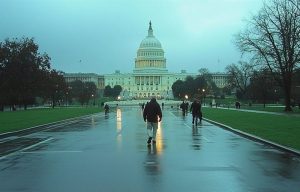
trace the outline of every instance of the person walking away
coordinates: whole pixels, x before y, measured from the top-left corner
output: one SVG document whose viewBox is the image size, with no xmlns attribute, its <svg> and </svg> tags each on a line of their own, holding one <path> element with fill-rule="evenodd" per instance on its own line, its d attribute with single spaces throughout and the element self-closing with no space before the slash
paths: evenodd
<svg viewBox="0 0 300 192">
<path fill-rule="evenodd" d="M 188 112 L 189 102 L 187 101 L 186 100 L 185 107 L 185 113 L 187 116 Z"/>
<path fill-rule="evenodd" d="M 159 123 L 162 119 L 162 112 L 160 106 L 157 102 L 155 98 L 152 98 L 149 103 L 147 103 L 143 112 L 143 118 L 146 123 L 147 121 L 147 130 L 148 138 L 147 142 L 149 146 L 150 145 L 152 140 L 153 144 L 156 143 L 156 135 L 158 127 L 158 121 Z"/>
<path fill-rule="evenodd" d="M 196 123 L 197 126 L 198 117 L 199 118 L 201 123 L 202 117 L 201 108 L 201 104 L 196 100 L 195 99 L 191 105 L 190 111 L 192 112 L 192 124 Z"/>
<path fill-rule="evenodd" d="M 109 111 L 109 107 L 108 104 L 105 104 L 104 109 L 105 109 L 105 113 L 106 115 Z"/>
<path fill-rule="evenodd" d="M 184 117 L 185 115 L 186 108 L 185 110 L 186 106 L 186 105 L 184 101 L 183 100 L 180 106 L 180 107 L 182 111 Z"/>
</svg>

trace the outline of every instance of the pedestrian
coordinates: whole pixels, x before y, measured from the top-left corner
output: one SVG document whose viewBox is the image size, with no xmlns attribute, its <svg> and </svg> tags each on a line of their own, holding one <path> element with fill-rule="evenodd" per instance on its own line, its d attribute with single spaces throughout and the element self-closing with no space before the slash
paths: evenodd
<svg viewBox="0 0 300 192">
<path fill-rule="evenodd" d="M 148 138 L 147 142 L 149 146 L 151 144 L 151 140 L 152 141 L 154 145 L 156 142 L 156 135 L 158 127 L 158 121 L 159 123 L 162 119 L 162 112 L 160 106 L 157 102 L 155 98 L 152 98 L 149 103 L 147 103 L 144 109 L 143 114 L 144 121 L 147 122 L 147 130 Z"/>
<path fill-rule="evenodd" d="M 187 116 L 188 112 L 189 104 L 188 100 L 185 104 L 185 113 Z"/>
<path fill-rule="evenodd" d="M 106 115 L 109 111 L 109 106 L 110 105 L 106 104 L 104 105 L 105 113 Z"/>
<path fill-rule="evenodd" d="M 198 100 L 195 99 L 191 105 L 190 111 L 192 112 L 192 124 L 194 124 L 194 122 L 197 126 L 198 118 L 200 119 L 200 124 L 202 120 L 202 118 L 201 105 Z"/>
<path fill-rule="evenodd" d="M 164 103 L 162 101 L 162 109 L 164 109 Z"/>
<path fill-rule="evenodd" d="M 183 117 L 185 115 L 186 109 L 186 105 L 184 101 L 182 101 L 182 104 L 181 102 L 180 107 L 182 111 Z"/>
</svg>

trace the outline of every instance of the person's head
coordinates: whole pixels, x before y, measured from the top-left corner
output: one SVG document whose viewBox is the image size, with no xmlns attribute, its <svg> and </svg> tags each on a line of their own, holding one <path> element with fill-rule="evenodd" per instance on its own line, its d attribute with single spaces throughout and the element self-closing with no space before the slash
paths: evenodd
<svg viewBox="0 0 300 192">
<path fill-rule="evenodd" d="M 156 98 L 154 97 L 152 97 L 150 101 L 152 102 L 156 102 Z"/>
</svg>

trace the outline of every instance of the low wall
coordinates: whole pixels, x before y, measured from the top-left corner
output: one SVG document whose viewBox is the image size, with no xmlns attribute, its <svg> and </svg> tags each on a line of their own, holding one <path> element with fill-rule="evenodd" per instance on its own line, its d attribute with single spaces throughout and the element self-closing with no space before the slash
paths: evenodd
<svg viewBox="0 0 300 192">
<path fill-rule="evenodd" d="M 122 101 L 111 101 L 104 103 L 107 104 L 112 107 L 115 106 L 141 106 L 139 105 L 143 103 L 145 104 L 151 100 L 134 100 L 124 101 L 120 100 Z M 157 101 L 161 106 L 163 102 L 165 106 L 171 106 L 175 107 L 179 106 L 182 101 L 168 100 L 157 100 Z"/>
</svg>

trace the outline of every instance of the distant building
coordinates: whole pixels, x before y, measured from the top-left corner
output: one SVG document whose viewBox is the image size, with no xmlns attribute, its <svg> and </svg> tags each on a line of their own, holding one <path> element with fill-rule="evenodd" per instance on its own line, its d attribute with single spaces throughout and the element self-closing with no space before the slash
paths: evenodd
<svg viewBox="0 0 300 192">
<path fill-rule="evenodd" d="M 94 82 L 97 88 L 98 89 L 100 90 L 105 88 L 104 77 L 103 75 L 99 75 L 94 73 L 66 73 L 65 72 L 64 77 L 67 83 L 74 81 L 79 80 L 83 82 Z"/>
<path fill-rule="evenodd" d="M 154 36 L 151 22 L 149 22 L 148 34 L 142 41 L 137 51 L 137 55 L 135 59 L 135 66 L 132 73 L 121 73 L 118 69 L 112 74 L 99 75 L 92 73 L 79 73 L 65 74 L 66 81 L 69 82 L 74 80 L 78 80 L 95 82 L 98 89 L 104 89 L 104 87 L 108 85 L 112 87 L 119 84 L 123 89 L 120 96 L 124 98 L 148 98 L 154 96 L 158 98 L 174 99 L 172 88 L 173 83 L 178 80 L 185 80 L 187 76 L 195 77 L 199 74 L 193 73 L 187 73 L 184 69 L 179 73 L 169 73 L 166 67 L 166 59 L 160 42 Z M 212 73 L 213 80 L 219 88 L 223 88 L 226 84 L 227 74 L 221 73 Z"/>
<path fill-rule="evenodd" d="M 227 84 L 228 86 L 228 74 L 224 73 L 211 73 L 212 77 L 212 81 L 215 83 L 218 88 L 224 88 Z"/>
</svg>

